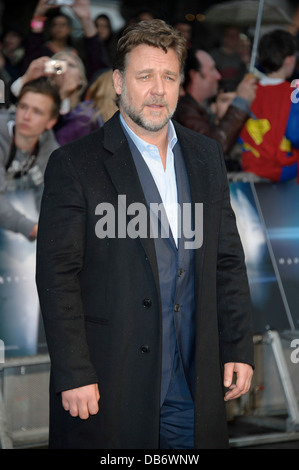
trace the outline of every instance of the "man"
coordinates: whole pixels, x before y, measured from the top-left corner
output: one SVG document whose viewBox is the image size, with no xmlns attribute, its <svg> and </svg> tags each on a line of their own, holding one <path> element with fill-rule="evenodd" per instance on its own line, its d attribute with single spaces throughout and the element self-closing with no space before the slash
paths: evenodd
<svg viewBox="0 0 299 470">
<path fill-rule="evenodd" d="M 227 447 L 225 401 L 248 391 L 252 374 L 252 343 L 249 307 L 250 303 L 243 254 L 229 202 L 227 180 L 218 144 L 171 122 L 177 102 L 185 52 L 185 41 L 180 34 L 160 20 L 140 22 L 128 28 L 118 43 L 113 78 L 120 109 L 102 129 L 53 153 L 47 168 L 39 228 L 37 255 L 37 282 L 52 365 L 50 439 L 50 448 L 153 449 Z M 188 235 L 188 217 L 172 208 L 187 210 L 192 206 L 196 236 Z M 158 236 L 154 209 L 158 204 L 161 209 L 158 214 Z M 170 228 L 167 236 L 165 220 L 165 211 Z M 237 373 L 237 383 L 232 385 L 233 371 Z M 228 390 L 224 396 L 223 381 Z M 203 206 L 203 225 L 200 216 Z"/>
<path fill-rule="evenodd" d="M 2 111 L 0 119 L 0 228 L 23 234 L 31 241 L 36 239 L 37 231 L 37 220 L 33 221 L 30 217 L 13 207 L 9 199 L 9 190 L 34 189 L 38 210 L 43 184 L 43 175 L 50 154 L 58 147 L 52 129 L 58 118 L 60 106 L 60 100 L 58 92 L 44 78 L 28 82 L 21 90 L 15 116 L 8 111 Z"/>
<path fill-rule="evenodd" d="M 241 138 L 243 142 L 242 163 L 242 170 L 259 178 L 276 182 L 285 181 L 296 178 L 299 155 L 299 141 L 298 137 L 299 111 L 298 99 L 292 100 L 292 89 L 288 78 L 293 75 L 296 59 L 296 42 L 291 33 L 281 30 L 275 30 L 266 34 L 261 38 L 258 49 L 259 63 L 265 75 L 258 84 L 256 97 L 252 104 L 251 109 L 256 119 L 249 119 L 241 132 Z"/>
<path fill-rule="evenodd" d="M 218 90 L 218 83 L 221 78 L 220 74 L 216 68 L 215 63 L 211 56 L 206 52 L 202 50 L 198 50 L 194 51 L 190 50 L 186 62 L 184 87 L 186 94 L 179 101 L 175 117 L 177 121 L 188 128 L 217 140 L 221 146 L 224 154 L 228 154 L 230 150 L 235 143 L 242 129 L 250 114 L 250 105 L 255 96 L 256 83 L 254 78 L 245 76 L 238 86 L 236 92 L 236 97 L 220 122 L 216 125 L 212 123 L 207 108 L 207 101 L 216 95 Z"/>
</svg>

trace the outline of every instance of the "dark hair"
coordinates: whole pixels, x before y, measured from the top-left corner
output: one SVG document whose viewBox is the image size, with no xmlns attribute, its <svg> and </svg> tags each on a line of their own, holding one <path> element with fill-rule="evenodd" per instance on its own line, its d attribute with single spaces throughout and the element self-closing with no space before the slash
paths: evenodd
<svg viewBox="0 0 299 470">
<path fill-rule="evenodd" d="M 200 73 L 201 73 L 202 69 L 202 67 L 201 63 L 197 57 L 196 55 L 196 51 L 193 49 L 189 49 L 187 53 L 187 56 L 185 62 L 184 73 L 185 79 L 183 85 L 185 89 L 188 85 L 190 81 L 190 76 L 189 74 L 191 70 L 194 70 Z"/>
<path fill-rule="evenodd" d="M 61 103 L 61 99 L 57 88 L 50 83 L 46 77 L 42 77 L 29 81 L 22 87 L 18 100 L 19 102 L 25 94 L 29 92 L 43 94 L 50 97 L 53 101 L 51 116 L 53 118 L 57 118 L 59 115 Z"/>
<path fill-rule="evenodd" d="M 265 73 L 269 73 L 274 72 L 280 69 L 286 57 L 293 56 L 296 51 L 296 41 L 293 35 L 286 31 L 278 29 L 265 34 L 261 39 L 259 43 L 258 49 L 258 53 L 259 65 L 264 69 Z"/>
<path fill-rule="evenodd" d="M 65 18 L 67 22 L 69 27 L 72 28 L 73 26 L 73 22 L 70 16 L 62 12 L 55 12 L 55 13 L 49 16 L 49 27 L 51 27 L 54 20 L 60 17 Z"/>
<path fill-rule="evenodd" d="M 180 64 L 181 73 L 183 73 L 184 63 L 186 55 L 186 41 L 179 31 L 176 30 L 162 20 L 158 19 L 154 19 L 152 20 L 144 20 L 127 27 L 118 42 L 113 66 L 113 70 L 118 69 L 121 73 L 125 71 L 126 65 L 126 57 L 134 48 L 140 45 L 146 45 L 159 48 L 166 52 L 170 49 L 173 49 L 177 54 Z"/>
<path fill-rule="evenodd" d="M 94 22 L 95 23 L 96 23 L 98 19 L 105 19 L 109 25 L 110 29 L 112 29 L 111 25 L 111 21 L 108 15 L 107 15 L 103 13 L 100 14 L 99 14 L 95 17 Z"/>
</svg>

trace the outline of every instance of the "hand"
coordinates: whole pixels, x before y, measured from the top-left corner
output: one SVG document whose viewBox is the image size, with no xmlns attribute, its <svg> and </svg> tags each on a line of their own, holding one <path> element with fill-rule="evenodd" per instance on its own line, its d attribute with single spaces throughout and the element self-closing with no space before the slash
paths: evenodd
<svg viewBox="0 0 299 470">
<path fill-rule="evenodd" d="M 47 61 L 51 60 L 50 57 L 44 56 L 42 56 L 37 59 L 33 60 L 28 67 L 26 71 L 22 77 L 22 82 L 23 84 L 27 83 L 27 82 L 38 78 L 44 76 L 48 76 L 52 74 L 49 74 L 45 73 L 45 65 Z"/>
<path fill-rule="evenodd" d="M 35 224 L 31 230 L 30 233 L 30 238 L 36 239 L 37 238 L 38 228 L 38 224 Z"/>
<path fill-rule="evenodd" d="M 92 384 L 86 386 L 64 391 L 62 393 L 62 404 L 64 409 L 69 412 L 71 416 L 75 417 L 79 416 L 81 419 L 85 420 L 89 418 L 89 415 L 93 415 L 97 414 L 99 410 L 99 406 L 98 404 L 100 397 L 98 386 L 98 384 Z"/>
<path fill-rule="evenodd" d="M 52 9 L 58 8 L 57 5 L 54 4 L 54 5 L 48 3 L 48 0 L 39 0 L 34 11 L 34 16 L 38 16 L 42 17 L 46 15 L 49 10 Z"/>
<path fill-rule="evenodd" d="M 71 8 L 74 13 L 76 16 L 81 22 L 82 27 L 84 32 L 85 37 L 92 37 L 96 35 L 97 31 L 94 22 L 91 17 L 90 6 L 90 0 L 76 0 Z"/>
<path fill-rule="evenodd" d="M 248 364 L 242 363 L 235 363 L 231 362 L 224 365 L 224 386 L 230 390 L 226 393 L 224 399 L 226 401 L 234 399 L 239 397 L 244 394 L 248 392 L 249 388 L 250 388 L 253 371 L 252 367 Z M 236 382 L 237 383 L 233 384 L 233 376 L 234 372 L 236 375 Z"/>
<path fill-rule="evenodd" d="M 90 19 L 91 18 L 90 11 L 90 0 L 75 0 L 74 4 L 70 7 L 78 18 L 82 20 Z"/>
<path fill-rule="evenodd" d="M 256 95 L 256 91 L 257 83 L 256 79 L 252 76 L 248 75 L 247 74 L 239 84 L 236 91 L 237 95 L 245 99 L 251 103 L 254 99 Z"/>
</svg>

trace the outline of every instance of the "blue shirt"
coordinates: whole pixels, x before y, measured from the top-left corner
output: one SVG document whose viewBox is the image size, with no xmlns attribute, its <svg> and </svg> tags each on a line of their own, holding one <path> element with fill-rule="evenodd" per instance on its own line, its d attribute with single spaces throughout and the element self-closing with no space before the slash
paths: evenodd
<svg viewBox="0 0 299 470">
<path fill-rule="evenodd" d="M 177 194 L 177 189 L 173 149 L 177 141 L 177 136 L 173 124 L 170 120 L 169 123 L 167 132 L 168 138 L 168 144 L 165 171 L 164 169 L 158 148 L 142 139 L 135 134 L 125 121 L 120 113 L 120 118 L 121 122 L 139 151 L 148 167 L 152 175 L 159 192 L 163 204 L 165 209 L 174 240 L 177 245 L 178 235 L 178 217 Z"/>
</svg>

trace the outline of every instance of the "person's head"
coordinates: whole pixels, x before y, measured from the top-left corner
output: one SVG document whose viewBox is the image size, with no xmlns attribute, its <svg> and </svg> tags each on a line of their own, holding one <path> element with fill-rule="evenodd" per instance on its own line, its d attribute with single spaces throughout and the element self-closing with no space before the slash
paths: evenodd
<svg viewBox="0 0 299 470">
<path fill-rule="evenodd" d="M 287 77 L 291 75 L 295 66 L 296 40 L 292 34 L 286 31 L 277 29 L 265 34 L 261 39 L 258 48 L 258 58 L 259 64 L 267 75 L 278 71 L 284 67 L 286 70 Z"/>
<path fill-rule="evenodd" d="M 43 77 L 27 82 L 22 88 L 18 100 L 16 112 L 16 131 L 24 137 L 33 138 L 38 138 L 44 131 L 52 128 L 57 121 L 59 114 L 61 102 L 58 90 L 54 86 L 50 84 L 47 78 Z"/>
<path fill-rule="evenodd" d="M 180 70 L 183 74 L 184 63 L 186 55 L 186 42 L 182 35 L 164 22 L 163 20 L 156 19 L 141 21 L 128 27 L 118 42 L 114 60 L 113 69 L 117 69 L 122 73 L 124 73 L 127 65 L 127 59 L 133 49 L 140 45 L 145 45 L 160 49 L 167 53 L 169 49 L 175 50 L 174 51 L 178 57 Z"/>
<path fill-rule="evenodd" d="M 238 52 L 240 40 L 240 29 L 236 26 L 231 25 L 233 26 L 229 26 L 225 27 L 222 33 L 221 40 L 222 45 L 224 49 L 232 53 L 234 52 Z"/>
<path fill-rule="evenodd" d="M 210 54 L 202 50 L 190 50 L 189 49 L 185 67 L 185 79 L 184 86 L 185 90 L 193 96 L 195 100 L 199 102 L 199 103 L 216 95 L 218 88 L 218 83 L 221 78 L 219 71 L 217 69 L 214 61 Z"/>
<path fill-rule="evenodd" d="M 109 69 L 101 74 L 90 87 L 88 91 L 88 98 L 92 100 L 96 108 L 101 116 L 105 122 L 117 111 L 116 100 L 116 94 L 113 85 L 112 75 L 113 73 L 112 69 Z"/>
<path fill-rule="evenodd" d="M 53 39 L 65 41 L 67 42 L 71 34 L 72 30 L 72 22 L 70 17 L 69 16 L 62 13 L 58 13 L 50 19 L 49 28 L 49 33 L 51 38 Z"/>
<path fill-rule="evenodd" d="M 143 21 L 128 27 L 118 43 L 113 68 L 113 78 L 115 91 L 119 98 L 119 104 L 121 111 L 138 126 L 150 131 L 155 131 L 164 127 L 172 116 L 176 108 L 186 52 L 186 41 L 180 33 L 163 21 L 157 19 Z"/>
<path fill-rule="evenodd" d="M 70 98 L 74 105 L 76 105 L 80 99 L 83 92 L 87 85 L 87 81 L 84 64 L 80 58 L 77 54 L 71 51 L 62 51 L 55 54 L 50 58 L 53 60 L 62 60 L 66 62 L 66 72 L 59 75 L 53 75 L 52 80 L 59 89 L 62 98 Z"/>
<path fill-rule="evenodd" d="M 134 17 L 134 21 L 138 22 L 140 21 L 153 20 L 156 16 L 155 12 L 149 9 L 145 8 L 141 8 L 135 13 Z"/>
<path fill-rule="evenodd" d="M 17 29 L 19 28 L 12 27 L 8 27 L 2 34 L 0 40 L 2 44 L 3 51 L 7 54 L 9 54 L 13 52 L 19 48 L 22 44 L 24 38 L 22 33 Z"/>
<path fill-rule="evenodd" d="M 188 43 L 186 44 L 190 44 L 192 37 L 192 27 L 190 22 L 184 19 L 177 19 L 179 20 L 175 21 L 173 25 L 175 29 L 179 30 Z"/>
<path fill-rule="evenodd" d="M 94 21 L 98 34 L 102 41 L 105 41 L 109 39 L 112 33 L 112 28 L 110 20 L 108 16 L 104 14 L 101 14 L 96 17 Z"/>
</svg>

